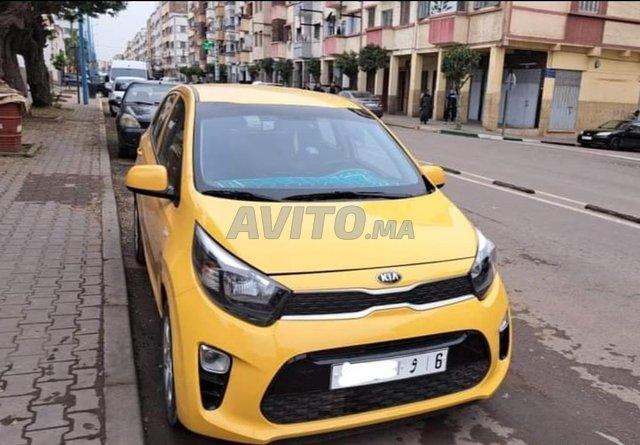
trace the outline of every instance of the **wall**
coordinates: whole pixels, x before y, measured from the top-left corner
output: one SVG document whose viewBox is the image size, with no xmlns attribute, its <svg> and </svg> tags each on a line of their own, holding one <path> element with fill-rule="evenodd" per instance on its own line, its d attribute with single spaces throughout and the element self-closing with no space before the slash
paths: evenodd
<svg viewBox="0 0 640 445">
<path fill-rule="evenodd" d="M 511 18 L 510 33 L 519 36 L 524 36 L 538 38 L 557 39 L 564 40 L 566 15 L 549 14 L 542 12 L 537 12 L 526 10 L 513 9 Z M 546 5 L 550 3 L 562 3 L 560 2 L 540 2 L 540 5 Z M 527 2 L 513 2 L 516 3 L 529 3 Z"/>
<path fill-rule="evenodd" d="M 468 43 L 470 44 L 496 41 L 502 38 L 502 34 L 504 17 L 504 10 L 499 10 L 494 12 L 472 15 L 469 19 L 469 38 Z"/>
</svg>

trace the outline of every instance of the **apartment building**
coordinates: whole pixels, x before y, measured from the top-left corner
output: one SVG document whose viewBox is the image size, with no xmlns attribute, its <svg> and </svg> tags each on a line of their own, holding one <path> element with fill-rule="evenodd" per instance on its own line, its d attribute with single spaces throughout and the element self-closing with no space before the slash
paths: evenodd
<svg viewBox="0 0 640 445">
<path fill-rule="evenodd" d="M 188 65 L 192 66 L 197 65 L 202 69 L 206 69 L 207 59 L 207 54 L 203 46 L 203 44 L 207 38 L 207 25 L 208 15 L 213 9 L 213 2 L 197 1 L 188 1 L 188 20 L 189 30 L 188 53 Z"/>
<path fill-rule="evenodd" d="M 189 54 L 188 45 L 189 37 L 187 7 L 187 2 L 181 1 L 159 1 L 161 36 L 161 68 L 163 76 L 178 76 L 180 68 L 188 65 L 188 58 Z"/>
<path fill-rule="evenodd" d="M 147 44 L 147 61 L 149 64 L 155 77 L 162 75 L 162 33 L 160 7 L 156 7 L 147 20 L 146 32 Z"/>
<path fill-rule="evenodd" d="M 325 2 L 334 9 L 342 25 L 341 12 L 355 12 L 365 20 L 360 36 L 361 44 L 374 43 L 390 50 L 388 68 L 379 70 L 373 83 L 373 91 L 384 98 L 390 112 L 418 116 L 420 92 L 427 90 L 435 92 L 435 111 L 438 118 L 442 118 L 444 98 L 450 86 L 440 71 L 443 51 L 453 44 L 467 44 L 482 54 L 481 64 L 461 92 L 462 116 L 465 120 L 481 122 L 484 127 L 494 130 L 502 124 L 507 76 L 514 75 L 516 82 L 510 91 L 506 126 L 525 134 L 569 133 L 626 115 L 637 108 L 640 94 L 640 5 L 636 2 L 614 1 L 565 1 L 543 2 L 516 1 L 434 2 Z M 327 55 L 354 48 L 358 32 L 352 28 L 341 35 L 324 37 L 325 60 Z M 361 72 L 358 84 L 362 89 L 368 85 Z M 331 67 L 325 63 L 328 75 Z"/>
</svg>

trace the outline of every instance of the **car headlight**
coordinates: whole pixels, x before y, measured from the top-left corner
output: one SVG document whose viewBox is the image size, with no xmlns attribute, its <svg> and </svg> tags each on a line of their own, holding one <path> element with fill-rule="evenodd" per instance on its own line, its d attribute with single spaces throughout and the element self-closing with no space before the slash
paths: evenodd
<svg viewBox="0 0 640 445">
<path fill-rule="evenodd" d="M 119 122 L 121 127 L 128 128 L 139 128 L 141 127 L 139 121 L 132 115 L 128 113 L 124 113 L 120 118 Z"/>
<path fill-rule="evenodd" d="M 606 137 L 612 134 L 612 132 L 599 132 L 595 135 L 601 137 Z"/>
<path fill-rule="evenodd" d="M 475 293 L 478 298 L 483 299 L 487 291 L 493 282 L 495 274 L 496 249 L 494 243 L 488 239 L 477 229 L 476 230 L 478 241 L 478 250 L 470 274 L 473 288 Z"/>
<path fill-rule="evenodd" d="M 290 291 L 265 275 L 239 260 L 221 247 L 197 224 L 194 239 L 194 251 L 193 260 L 196 273 L 201 283 L 213 301 L 231 314 L 251 323 L 261 326 L 266 326 L 275 322 L 280 315 Z"/>
</svg>

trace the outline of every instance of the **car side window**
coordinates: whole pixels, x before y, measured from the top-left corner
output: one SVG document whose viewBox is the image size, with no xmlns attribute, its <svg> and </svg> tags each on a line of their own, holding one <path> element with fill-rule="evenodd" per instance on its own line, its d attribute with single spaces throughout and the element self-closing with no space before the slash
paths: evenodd
<svg viewBox="0 0 640 445">
<path fill-rule="evenodd" d="M 176 97 L 174 106 L 170 114 L 160 141 L 158 145 L 158 162 L 167 168 L 169 184 L 173 189 L 177 191 L 179 185 L 184 136 L 185 112 L 185 105 L 182 98 Z"/>
<path fill-rule="evenodd" d="M 159 152 L 159 146 L 158 142 L 163 125 L 167 118 L 169 114 L 176 99 L 176 95 L 168 95 L 164 100 L 156 112 L 152 124 L 151 122 L 150 131 L 151 139 L 153 148 L 157 157 Z"/>
<path fill-rule="evenodd" d="M 629 132 L 635 134 L 640 134 L 640 125 L 633 125 L 629 127 Z"/>
</svg>

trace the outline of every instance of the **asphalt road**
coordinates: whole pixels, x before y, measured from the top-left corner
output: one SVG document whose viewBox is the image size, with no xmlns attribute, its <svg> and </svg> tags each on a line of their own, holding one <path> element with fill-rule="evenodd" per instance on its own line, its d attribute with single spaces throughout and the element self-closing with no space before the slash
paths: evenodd
<svg viewBox="0 0 640 445">
<path fill-rule="evenodd" d="M 640 294 L 640 226 L 580 209 L 584 201 L 640 216 L 640 155 L 630 154 L 536 146 L 509 142 L 487 141 L 401 129 L 393 129 L 419 159 L 463 170 L 460 176 L 450 175 L 444 191 L 498 245 L 500 270 L 508 287 L 513 307 L 515 339 L 513 362 L 509 377 L 493 399 L 425 418 L 389 425 L 371 431 L 353 432 L 342 438 L 312 438 L 316 443 L 381 445 L 394 443 L 447 445 L 494 444 L 577 444 L 640 444 Z M 132 161 L 116 159 L 113 120 L 107 117 L 113 176 L 119 209 L 136 358 L 147 444 L 222 444 L 166 425 L 163 411 L 160 366 L 160 327 L 145 271 L 134 262 L 132 245 L 131 196 L 123 186 L 123 177 Z M 533 188 L 539 193 L 529 195 L 489 185 L 494 178 Z"/>
</svg>

